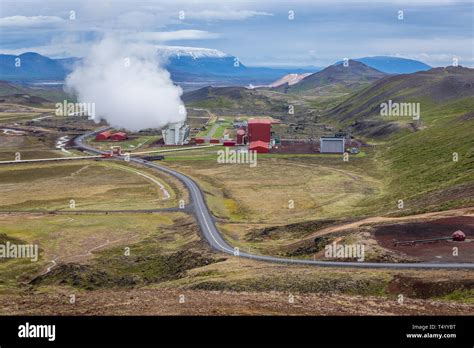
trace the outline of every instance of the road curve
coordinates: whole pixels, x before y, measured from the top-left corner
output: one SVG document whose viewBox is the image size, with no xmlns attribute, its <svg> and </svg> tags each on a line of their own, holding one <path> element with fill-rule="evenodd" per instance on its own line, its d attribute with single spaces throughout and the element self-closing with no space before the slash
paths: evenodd
<svg viewBox="0 0 474 348">
<path fill-rule="evenodd" d="M 283 258 L 254 254 L 243 252 L 233 247 L 226 242 L 217 228 L 214 220 L 205 201 L 203 193 L 197 184 L 189 177 L 177 171 L 140 158 L 130 157 L 130 161 L 146 167 L 156 169 L 171 175 L 180 180 L 186 187 L 189 191 L 193 210 L 201 230 L 203 236 L 214 250 L 245 258 L 269 262 L 302 265 L 310 265 L 328 267 L 370 268 L 399 269 L 474 269 L 474 263 L 389 263 L 355 262 L 321 261 Z M 105 130 L 100 128 L 100 130 L 82 135 L 74 139 L 73 141 L 77 148 L 96 154 L 105 154 L 105 152 L 84 144 L 84 139 Z M 124 160 L 123 156 L 114 158 Z"/>
</svg>

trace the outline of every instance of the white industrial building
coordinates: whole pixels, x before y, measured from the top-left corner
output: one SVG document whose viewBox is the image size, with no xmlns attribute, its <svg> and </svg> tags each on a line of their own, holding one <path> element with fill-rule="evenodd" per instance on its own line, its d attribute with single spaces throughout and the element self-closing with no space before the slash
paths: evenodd
<svg viewBox="0 0 474 348">
<path fill-rule="evenodd" d="M 344 153 L 345 151 L 345 140 L 344 138 L 336 137 L 321 137 L 320 140 L 320 152 L 323 153 Z"/>
<path fill-rule="evenodd" d="M 189 135 L 190 129 L 188 125 L 183 122 L 179 122 L 177 123 L 171 123 L 166 126 L 162 131 L 163 138 L 165 145 L 182 145 L 187 143 L 187 139 Z"/>
</svg>

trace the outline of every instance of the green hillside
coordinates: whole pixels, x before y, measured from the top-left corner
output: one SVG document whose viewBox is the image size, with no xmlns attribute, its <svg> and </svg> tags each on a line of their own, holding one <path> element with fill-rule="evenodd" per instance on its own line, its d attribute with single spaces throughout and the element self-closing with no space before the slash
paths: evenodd
<svg viewBox="0 0 474 348">
<path fill-rule="evenodd" d="M 66 94 L 61 87 L 50 87 L 34 88 L 0 80 L 0 103 L 8 103 L 32 106 L 41 106 L 50 105 L 56 102 L 62 102 L 63 100 L 74 101 L 73 97 Z"/>
<path fill-rule="evenodd" d="M 262 115 L 281 114 L 288 114 L 288 106 L 285 102 L 272 99 L 266 96 L 260 91 L 243 87 L 205 87 L 198 90 L 185 93 L 182 98 L 186 105 L 190 107 L 210 109 L 224 114 Z"/>
<path fill-rule="evenodd" d="M 379 203 L 381 208 L 393 207 L 396 211 L 398 199 L 404 200 L 405 211 L 418 212 L 473 205 L 474 189 L 474 69 L 458 67 L 449 67 L 411 74 L 388 77 L 353 95 L 347 100 L 331 110 L 325 116 L 330 122 L 349 128 L 355 136 L 360 137 L 377 144 L 374 165 L 384 173 L 386 190 Z M 395 102 L 420 103 L 420 120 L 405 116 L 380 116 L 380 104 L 390 99 Z M 453 153 L 458 153 L 458 160 L 453 162 Z"/>
</svg>

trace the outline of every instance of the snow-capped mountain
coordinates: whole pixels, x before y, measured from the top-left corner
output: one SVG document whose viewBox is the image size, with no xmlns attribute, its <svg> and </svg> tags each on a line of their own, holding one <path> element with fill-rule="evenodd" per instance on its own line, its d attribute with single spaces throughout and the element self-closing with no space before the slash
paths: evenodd
<svg viewBox="0 0 474 348">
<path fill-rule="evenodd" d="M 167 69 L 171 74 L 173 81 L 179 84 L 185 89 L 192 89 L 211 85 L 214 86 L 230 86 L 266 85 L 274 81 L 282 76 L 290 73 L 299 74 L 319 71 L 318 68 L 310 69 L 276 69 L 261 67 L 249 67 L 244 64 L 236 57 L 215 49 L 191 47 L 171 46 L 158 46 L 158 55 L 166 57 L 166 61 L 165 65 Z"/>
<path fill-rule="evenodd" d="M 191 57 L 195 59 L 204 58 L 220 58 L 229 57 L 229 55 L 223 52 L 216 49 L 205 48 L 195 47 L 173 46 L 157 46 L 157 52 L 168 57 L 172 56 L 179 57 L 183 56 L 187 56 Z"/>
</svg>

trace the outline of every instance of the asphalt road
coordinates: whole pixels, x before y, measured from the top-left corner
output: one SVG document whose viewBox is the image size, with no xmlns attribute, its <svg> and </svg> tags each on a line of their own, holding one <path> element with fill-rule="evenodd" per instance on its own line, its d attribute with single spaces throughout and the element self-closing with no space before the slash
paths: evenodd
<svg viewBox="0 0 474 348">
<path fill-rule="evenodd" d="M 474 269 L 474 263 L 387 263 L 353 262 L 323 261 L 283 258 L 253 254 L 241 251 L 233 247 L 226 242 L 217 228 L 214 220 L 205 202 L 204 195 L 199 187 L 192 179 L 185 175 L 172 169 L 144 160 L 140 158 L 130 157 L 130 161 L 146 167 L 156 169 L 171 175 L 179 179 L 187 188 L 190 194 L 192 204 L 191 209 L 196 217 L 203 236 L 208 242 L 212 248 L 218 251 L 240 257 L 269 262 L 289 264 L 310 265 L 328 267 L 370 268 L 401 269 Z M 105 129 L 94 132 L 85 134 L 74 139 L 75 145 L 79 148 L 95 154 L 104 154 L 106 151 L 101 151 L 84 144 L 84 139 L 97 133 Z M 125 159 L 122 157 L 116 157 L 116 159 Z"/>
</svg>

